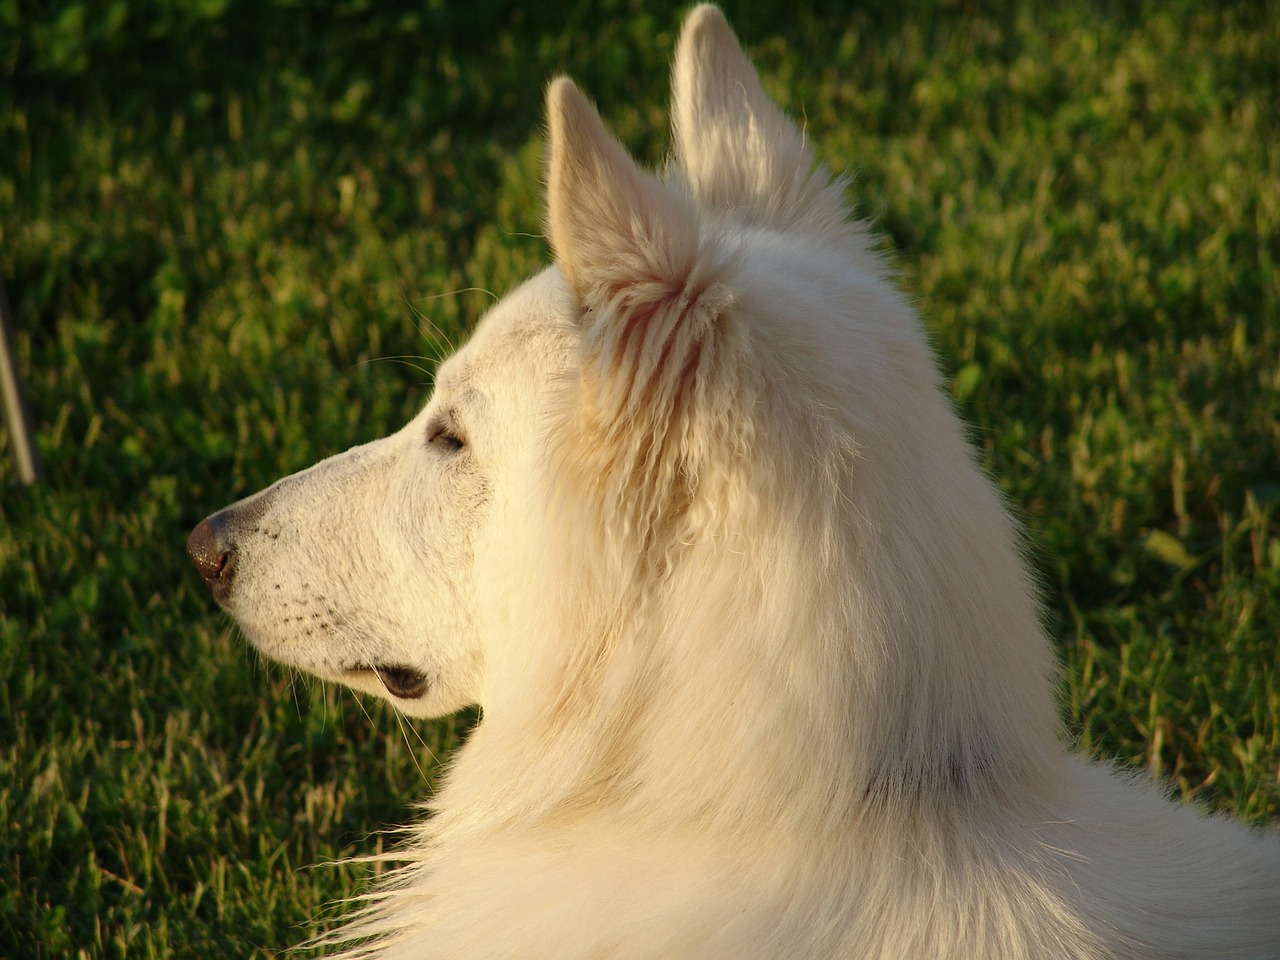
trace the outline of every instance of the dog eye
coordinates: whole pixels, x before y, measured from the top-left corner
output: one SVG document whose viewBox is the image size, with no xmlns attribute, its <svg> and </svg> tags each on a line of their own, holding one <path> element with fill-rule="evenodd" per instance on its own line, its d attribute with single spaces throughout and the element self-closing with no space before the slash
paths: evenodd
<svg viewBox="0 0 1280 960">
<path fill-rule="evenodd" d="M 436 422 L 429 427 L 427 433 L 427 445 L 449 452 L 458 452 L 464 447 L 464 441 L 443 422 Z"/>
</svg>

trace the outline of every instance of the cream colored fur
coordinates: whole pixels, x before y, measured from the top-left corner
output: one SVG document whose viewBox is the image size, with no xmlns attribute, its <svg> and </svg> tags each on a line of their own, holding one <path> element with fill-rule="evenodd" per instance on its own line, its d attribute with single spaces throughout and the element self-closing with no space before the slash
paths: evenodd
<svg viewBox="0 0 1280 960">
<path fill-rule="evenodd" d="M 703 5 L 684 24 L 674 71 L 675 158 L 663 177 L 640 171 L 568 79 L 550 85 L 548 206 L 555 265 L 509 295 L 441 371 L 432 401 L 401 433 L 324 462 L 235 507 L 258 525 L 238 546 L 235 591 L 224 601 L 263 652 L 312 672 L 386 695 L 373 664 L 409 665 L 431 681 L 424 697 L 391 697 L 407 712 L 436 715 L 476 701 L 484 713 L 394 873 L 341 936 L 372 937 L 349 948 L 376 958 L 986 960 L 1261 960 L 1280 957 L 1280 843 L 1167 800 L 1160 788 L 1072 756 L 1055 712 L 1053 659 L 1008 511 L 975 463 L 917 320 L 794 125 L 766 96 L 719 10 Z M 306 635 L 288 611 L 320 612 L 327 629 Z"/>
</svg>

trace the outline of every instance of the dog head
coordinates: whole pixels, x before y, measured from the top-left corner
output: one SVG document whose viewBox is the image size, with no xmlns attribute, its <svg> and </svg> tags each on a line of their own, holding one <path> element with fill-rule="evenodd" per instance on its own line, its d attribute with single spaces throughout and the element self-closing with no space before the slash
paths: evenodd
<svg viewBox="0 0 1280 960">
<path fill-rule="evenodd" d="M 529 540 L 531 511 L 586 514 L 633 576 L 653 575 L 674 546 L 694 538 L 739 490 L 738 466 L 750 459 L 759 384 L 745 327 L 735 318 L 733 278 L 745 231 L 780 232 L 801 223 L 814 232 L 848 233 L 826 178 L 812 175 L 813 161 L 795 128 L 768 99 L 717 10 L 696 11 L 685 31 L 675 75 L 676 158 L 665 180 L 638 169 L 569 80 L 556 80 L 549 89 L 548 222 L 557 263 L 507 296 L 480 324 L 472 340 L 441 366 L 428 406 L 399 433 L 327 459 L 205 519 L 191 533 L 187 550 L 216 597 L 260 650 L 276 660 L 390 699 L 409 714 L 440 714 L 484 698 L 489 629 L 519 632 L 520 611 L 509 611 L 502 580 L 532 575 L 511 570 L 512 540 Z"/>
<path fill-rule="evenodd" d="M 428 406 L 399 433 L 324 461 L 206 519 L 193 531 L 187 548 L 216 597 L 268 657 L 390 699 L 409 714 L 441 714 L 475 702 L 510 731 L 578 729 L 596 758 L 637 755 L 636 742 L 735 736 L 776 778 L 795 760 L 751 748 L 752 730 L 772 723 L 774 744 L 813 741 L 828 759 L 807 756 L 808 771 L 860 762 L 848 790 L 961 779 L 1003 754 L 1006 739 L 1054 737 L 1055 721 L 1039 692 L 1050 670 L 1044 646 L 1023 641 L 1040 630 L 1010 524 L 994 491 L 975 466 L 919 325 L 843 202 L 843 183 L 818 166 L 799 129 L 771 102 L 719 11 L 704 5 L 689 15 L 678 46 L 673 83 L 674 158 L 662 176 L 639 168 L 568 79 L 549 87 L 548 232 L 556 263 L 505 297 L 440 371 Z M 662 784 L 663 757 L 634 779 Z M 753 724 L 740 721 L 743 702 L 755 710 Z"/>
</svg>

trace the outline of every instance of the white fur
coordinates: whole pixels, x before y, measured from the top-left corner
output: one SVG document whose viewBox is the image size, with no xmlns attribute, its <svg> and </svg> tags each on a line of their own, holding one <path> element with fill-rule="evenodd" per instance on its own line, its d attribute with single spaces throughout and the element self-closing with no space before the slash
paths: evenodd
<svg viewBox="0 0 1280 960">
<path fill-rule="evenodd" d="M 1166 800 L 1159 788 L 1070 756 L 1054 707 L 1053 659 L 1009 515 L 970 452 L 917 321 L 792 123 L 768 99 L 719 11 L 704 5 L 688 16 L 678 48 L 674 80 L 675 160 L 662 179 L 639 170 L 567 79 L 550 86 L 549 228 L 557 263 L 509 295 L 440 372 L 432 401 L 401 433 L 330 459 L 231 509 L 244 516 L 229 607 L 265 654 L 367 691 L 387 693 L 368 665 L 404 664 L 430 679 L 425 697 L 391 699 L 408 712 L 434 715 L 479 702 L 484 714 L 395 874 L 340 937 L 373 937 L 351 948 L 377 958 L 841 958 L 845 959 L 1280 958 L 1280 844 Z M 459 450 L 436 434 L 442 417 L 466 444 Z"/>
</svg>

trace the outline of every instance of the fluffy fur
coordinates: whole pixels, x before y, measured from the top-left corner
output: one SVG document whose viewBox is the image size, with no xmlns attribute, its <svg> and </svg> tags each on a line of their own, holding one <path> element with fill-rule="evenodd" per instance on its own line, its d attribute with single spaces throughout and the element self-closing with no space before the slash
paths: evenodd
<svg viewBox="0 0 1280 960">
<path fill-rule="evenodd" d="M 217 596 L 267 655 L 431 716 L 479 702 L 484 714 L 395 873 L 337 938 L 360 956 L 408 958 L 807 958 L 1017 960 L 1280 957 L 1280 845 L 1273 839 L 1169 802 L 1158 787 L 1071 756 L 1055 711 L 1052 656 L 1010 516 L 969 450 L 917 320 L 845 208 L 842 185 L 817 166 L 799 131 L 767 97 L 719 11 L 704 5 L 688 16 L 677 50 L 673 98 L 675 157 L 661 178 L 640 170 L 568 79 L 549 88 L 548 224 L 556 264 L 509 295 L 440 372 L 431 403 L 401 432 L 326 461 L 208 519 L 192 534 L 191 553 Z"/>
</svg>

